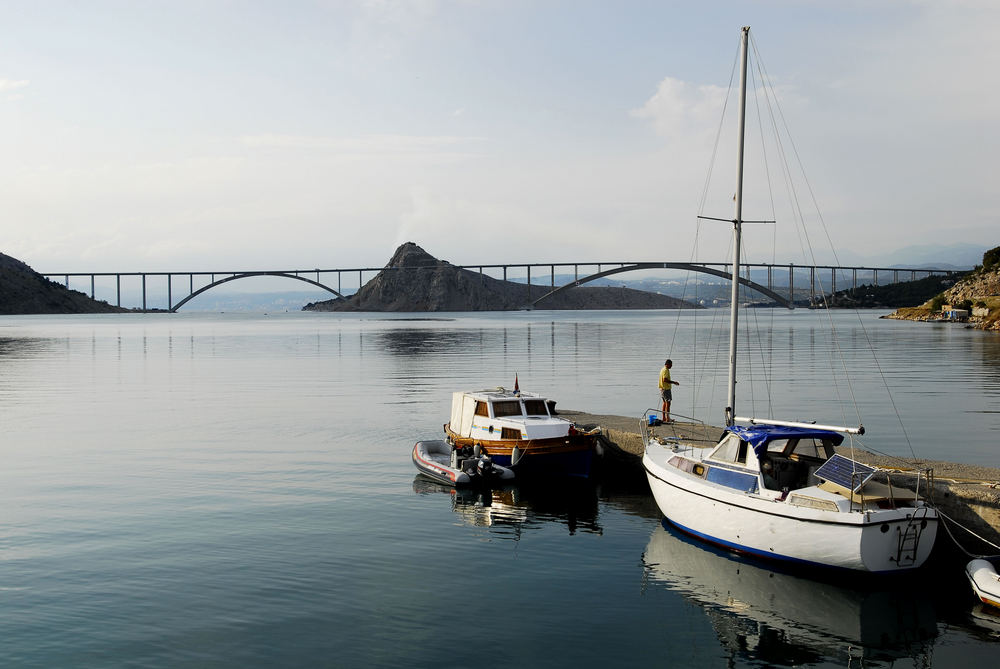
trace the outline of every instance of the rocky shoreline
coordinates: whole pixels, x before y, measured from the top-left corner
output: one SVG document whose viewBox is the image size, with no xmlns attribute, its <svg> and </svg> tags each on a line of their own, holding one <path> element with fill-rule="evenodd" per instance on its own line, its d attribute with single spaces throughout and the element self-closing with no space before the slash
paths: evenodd
<svg viewBox="0 0 1000 669">
<path fill-rule="evenodd" d="M 984 253 L 983 264 L 964 278 L 933 298 L 918 306 L 900 308 L 882 318 L 928 322 L 953 321 L 945 312 L 950 308 L 958 308 L 969 312 L 967 320 L 962 320 L 972 328 L 1000 332 L 1000 246 Z"/>
</svg>

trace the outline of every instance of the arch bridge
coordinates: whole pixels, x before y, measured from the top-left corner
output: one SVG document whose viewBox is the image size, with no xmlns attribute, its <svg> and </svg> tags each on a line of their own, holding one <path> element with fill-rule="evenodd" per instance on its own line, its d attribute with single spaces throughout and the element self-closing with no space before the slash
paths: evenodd
<svg viewBox="0 0 1000 669">
<path fill-rule="evenodd" d="M 68 289 L 73 279 L 89 278 L 91 298 L 96 299 L 97 278 L 114 278 L 115 304 L 122 307 L 122 278 L 137 277 L 141 283 L 141 311 L 164 311 L 149 306 L 148 283 L 150 278 L 159 277 L 166 282 L 166 311 L 175 312 L 196 297 L 216 287 L 237 280 L 255 277 L 279 277 L 303 282 L 324 290 L 339 298 L 347 299 L 342 287 L 343 275 L 356 276 L 358 289 L 364 285 L 364 276 L 372 277 L 383 271 L 419 271 L 428 267 L 376 267 L 297 270 L 212 271 L 198 272 L 64 272 L 42 273 L 45 278 L 63 280 Z M 459 269 L 478 272 L 484 278 L 487 270 L 501 272 L 505 282 L 511 270 L 527 276 L 528 302 L 523 308 L 544 307 L 544 302 L 553 296 L 602 278 L 628 272 L 660 269 L 688 271 L 706 274 L 730 280 L 730 263 L 677 262 L 610 262 L 592 263 L 567 262 L 563 263 L 509 263 L 503 264 L 451 265 Z M 758 292 L 784 307 L 794 308 L 796 274 L 808 273 L 810 303 L 816 294 L 817 274 L 822 271 L 830 271 L 830 283 L 822 288 L 824 294 L 837 292 L 838 278 L 856 289 L 859 281 L 868 278 L 877 286 L 881 275 L 891 274 L 892 283 L 899 283 L 901 274 L 909 274 L 909 280 L 935 275 L 950 276 L 959 272 L 951 268 L 918 268 L 744 263 L 745 276 L 738 277 L 741 284 Z M 548 290 L 537 297 L 532 297 L 533 289 L 545 289 L 545 284 L 537 281 L 540 269 L 549 270 Z M 556 268 L 568 272 L 572 267 L 573 279 L 561 285 L 556 285 Z M 787 295 L 783 285 L 780 294 L 774 283 L 775 272 L 787 272 Z M 181 297 L 175 301 L 175 284 L 187 277 L 187 286 L 178 293 Z M 766 270 L 766 283 L 751 280 L 751 275 Z M 581 276 L 581 269 L 597 269 Z"/>
</svg>

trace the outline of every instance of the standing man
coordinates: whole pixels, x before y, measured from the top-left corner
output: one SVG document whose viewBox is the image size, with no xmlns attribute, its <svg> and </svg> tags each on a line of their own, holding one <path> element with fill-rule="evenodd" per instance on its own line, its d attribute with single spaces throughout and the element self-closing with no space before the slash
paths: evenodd
<svg viewBox="0 0 1000 669">
<path fill-rule="evenodd" d="M 672 367 L 672 360 L 667 359 L 660 373 L 659 380 L 659 386 L 661 393 L 663 422 L 668 423 L 672 422 L 669 415 L 672 396 L 671 385 L 679 385 L 679 383 L 671 380 L 670 370 Z"/>
</svg>

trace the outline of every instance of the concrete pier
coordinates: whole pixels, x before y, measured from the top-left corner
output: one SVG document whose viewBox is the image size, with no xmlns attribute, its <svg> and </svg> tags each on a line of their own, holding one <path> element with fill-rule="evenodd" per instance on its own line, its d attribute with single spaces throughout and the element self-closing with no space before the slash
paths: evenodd
<svg viewBox="0 0 1000 669">
<path fill-rule="evenodd" d="M 880 455 L 861 450 L 839 447 L 838 451 L 863 463 L 889 470 L 933 468 L 933 487 L 931 499 L 938 510 L 956 523 L 946 523 L 960 546 L 969 553 L 995 555 L 1000 552 L 993 544 L 1000 545 L 1000 468 L 970 465 L 941 461 L 904 459 Z M 617 471 L 630 475 L 643 475 L 641 460 L 645 447 L 642 438 L 640 417 L 611 416 L 559 409 L 559 415 L 587 427 L 600 426 L 606 447 L 603 459 L 614 461 Z M 680 421 L 651 428 L 655 436 L 695 445 L 714 446 L 723 431 L 722 427 Z M 980 542 L 970 531 L 985 540 Z M 957 523 L 969 531 L 957 528 Z M 942 530 L 939 536 L 948 534 Z"/>
</svg>

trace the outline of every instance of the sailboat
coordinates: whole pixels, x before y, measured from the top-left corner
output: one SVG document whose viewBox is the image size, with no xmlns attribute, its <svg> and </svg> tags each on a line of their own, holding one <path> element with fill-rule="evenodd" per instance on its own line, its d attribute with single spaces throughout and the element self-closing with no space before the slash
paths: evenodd
<svg viewBox="0 0 1000 669">
<path fill-rule="evenodd" d="M 647 432 L 643 463 L 655 501 L 668 521 L 688 534 L 735 551 L 803 566 L 876 573 L 897 573 L 919 568 L 929 557 L 938 530 L 938 512 L 919 495 L 930 474 L 929 470 L 911 473 L 905 481 L 835 451 L 847 436 L 864 434 L 864 428 L 736 416 L 736 365 L 743 193 L 743 149 L 745 129 L 749 27 L 743 27 L 741 40 L 738 148 L 731 284 L 728 391 L 724 431 L 716 446 L 705 449 L 697 445 L 663 441 Z"/>
</svg>

